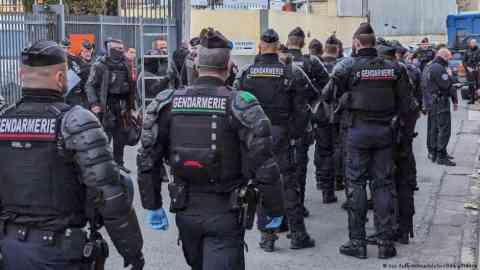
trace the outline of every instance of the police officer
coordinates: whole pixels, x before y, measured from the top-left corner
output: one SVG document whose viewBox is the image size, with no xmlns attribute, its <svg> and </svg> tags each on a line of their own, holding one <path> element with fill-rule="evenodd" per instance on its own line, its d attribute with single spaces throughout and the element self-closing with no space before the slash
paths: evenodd
<svg viewBox="0 0 480 270">
<path fill-rule="evenodd" d="M 82 42 L 79 57 L 69 56 L 68 59 L 68 64 L 69 68 L 77 74 L 80 79 L 80 81 L 70 92 L 66 97 L 67 104 L 74 106 L 75 105 L 79 105 L 89 110 L 88 99 L 85 90 L 85 85 L 89 77 L 91 66 L 93 64 L 93 60 L 92 55 L 93 55 L 94 45 L 86 40 Z"/>
<path fill-rule="evenodd" d="M 297 249 L 313 247 L 315 243 L 307 233 L 304 221 L 303 210 L 301 202 L 299 183 L 295 180 L 295 167 L 298 163 L 295 159 L 295 141 L 301 137 L 308 123 L 308 90 L 312 87 L 307 75 L 297 66 L 292 64 L 286 65 L 279 61 L 278 49 L 279 45 L 279 36 L 273 29 L 269 29 L 262 34 L 260 44 L 260 55 L 256 57 L 255 64 L 245 66 L 239 73 L 235 86 L 239 89 L 248 89 L 256 96 L 272 123 L 272 131 L 275 154 L 282 173 L 286 212 L 291 233 L 291 249 Z M 262 234 L 261 247 L 268 252 L 274 251 L 274 244 L 277 238 L 275 231 L 266 228 L 267 220 L 267 214 L 260 211 L 258 221 L 258 226 Z"/>
<path fill-rule="evenodd" d="M 432 49 L 428 38 L 424 38 L 421 42 L 420 46 L 414 53 L 414 58 L 418 59 L 419 63 L 419 67 L 421 71 L 423 71 L 427 64 L 432 61 L 435 57 L 435 50 Z"/>
<path fill-rule="evenodd" d="M 138 178 L 143 207 L 157 212 L 162 208 L 161 183 L 156 172 L 162 165 L 164 159 L 168 160 L 173 172 L 174 182 L 168 186 L 172 200 L 171 210 L 177 213 L 176 220 L 186 261 L 195 270 L 240 270 L 245 269 L 243 250 L 244 246 L 244 230 L 238 222 L 238 212 L 232 209 L 231 198 L 236 198 L 238 188 L 245 187 L 252 178 L 252 185 L 262 193 L 262 205 L 271 221 L 270 227 L 274 228 L 280 226 L 283 208 L 279 169 L 272 152 L 271 125 L 255 97 L 247 92 L 237 91 L 224 86 L 228 73 L 228 64 L 230 57 L 230 43 L 221 33 L 210 29 L 202 39 L 198 54 L 198 64 L 199 78 L 192 86 L 182 90 L 167 90 L 160 93 L 148 108 L 143 130 L 142 145 L 138 157 L 139 174 Z"/>
<path fill-rule="evenodd" d="M 143 241 L 135 212 L 127 197 L 127 185 L 121 179 L 118 167 L 113 160 L 107 138 L 95 116 L 79 106 L 71 107 L 63 102 L 63 92 L 67 89 L 66 68 L 66 54 L 56 43 L 49 41 L 41 41 L 22 51 L 23 97 L 14 108 L 8 110 L 0 119 L 0 152 L 10 157 L 0 160 L 0 173 L 2 180 L 0 184 L 0 245 L 6 270 L 61 269 L 90 269 L 93 257 L 85 258 L 86 252 L 93 243 L 87 243 L 87 235 L 84 229 L 88 219 L 95 219 L 87 213 L 98 212 L 109 235 L 117 249 L 124 259 L 126 266 L 131 265 L 133 269 L 142 269 L 144 264 L 142 252 Z"/>
<path fill-rule="evenodd" d="M 424 100 L 424 106 L 428 112 L 429 117 L 428 122 L 428 131 L 427 144 L 429 153 L 429 157 L 432 161 L 441 165 L 452 166 L 456 166 L 455 162 L 451 161 L 452 157 L 447 154 L 447 146 L 449 142 L 451 134 L 451 122 L 450 99 L 453 103 L 453 107 L 455 111 L 458 109 L 458 100 L 456 90 L 453 85 L 453 82 L 448 72 L 448 62 L 452 57 L 451 53 L 448 49 L 444 48 L 439 51 L 431 64 L 427 66 L 422 75 L 422 83 L 424 90 L 429 94 L 430 98 Z"/>
<path fill-rule="evenodd" d="M 333 112 L 333 107 L 325 101 L 321 101 L 318 105 L 315 111 L 313 119 L 313 124 L 316 144 L 315 145 L 314 162 L 316 171 L 315 171 L 318 190 L 322 190 L 322 199 L 325 204 L 337 202 L 337 198 L 335 195 L 335 178 L 336 173 L 335 165 L 337 164 L 335 159 L 336 155 L 334 155 L 336 151 L 341 152 L 340 148 L 338 144 L 340 141 L 338 131 L 338 125 L 333 125 L 331 121 L 331 116 Z M 326 70 L 331 73 L 337 61 L 338 45 L 336 38 L 332 35 L 325 44 L 325 49 L 319 57 L 324 62 Z M 343 188 L 343 181 L 339 184 L 338 188 Z M 335 146 L 339 147 L 336 150 Z"/>
<path fill-rule="evenodd" d="M 480 49 L 478 48 L 476 39 L 469 39 L 467 50 L 464 55 L 463 60 L 463 64 L 466 69 L 467 76 L 469 83 L 470 94 L 471 98 L 469 104 L 474 104 L 476 96 L 476 91 L 480 86 L 479 82 L 480 54 Z"/>
<path fill-rule="evenodd" d="M 380 56 L 391 61 L 397 61 L 400 66 L 408 76 L 410 83 L 401 91 L 406 91 L 414 100 L 417 105 L 417 109 L 399 114 L 396 129 L 394 154 L 395 160 L 395 170 L 394 174 L 396 190 L 396 211 L 397 216 L 395 229 L 396 229 L 393 239 L 403 244 L 409 244 L 409 237 L 413 237 L 413 216 L 415 212 L 414 201 L 414 192 L 417 186 L 416 176 L 416 164 L 413 149 L 413 139 L 416 137 L 415 130 L 416 123 L 419 116 L 420 106 L 418 99 L 422 99 L 414 92 L 419 90 L 418 73 L 413 72 L 417 67 L 409 68 L 403 61 L 396 58 L 405 51 L 399 42 L 392 42 L 383 40 L 382 44 L 377 41 L 377 46 Z M 375 242 L 370 236 L 367 240 L 371 243 Z"/>
<path fill-rule="evenodd" d="M 323 45 L 318 39 L 312 39 L 308 46 L 309 52 L 309 54 L 318 57 L 320 60 L 324 52 Z"/>
<path fill-rule="evenodd" d="M 131 71 L 124 54 L 124 46 L 121 40 L 109 39 L 105 43 L 105 47 L 107 51 L 107 55 L 101 58 L 93 64 L 89 78 L 86 84 L 86 90 L 89 104 L 92 112 L 98 116 L 106 131 L 109 137 L 113 142 L 114 159 L 124 171 L 130 172 L 124 166 L 124 149 L 126 142 L 124 131 L 126 128 L 124 119 L 130 116 L 135 107 L 135 84 L 132 78 Z"/>
<path fill-rule="evenodd" d="M 305 33 L 299 26 L 290 32 L 288 36 L 287 46 L 293 58 L 293 63 L 301 68 L 307 75 L 315 87 L 308 91 L 309 105 L 314 108 L 319 95 L 318 91 L 321 91 L 328 81 L 329 75 L 320 59 L 314 55 L 302 54 L 302 50 L 305 44 Z M 296 148 L 298 161 L 296 173 L 297 180 L 300 184 L 301 192 L 301 202 L 304 206 L 307 170 L 309 160 L 308 155 L 308 151 L 314 140 L 313 128 L 310 122 L 307 129 L 301 139 L 300 139 Z M 309 211 L 303 206 L 305 216 L 309 216 Z M 312 112 L 309 117 L 312 118 Z"/>
<path fill-rule="evenodd" d="M 408 77 L 395 63 L 378 57 L 375 47 L 375 34 L 369 23 L 362 23 L 353 36 L 355 52 L 355 57 L 345 59 L 335 67 L 329 87 L 335 86 L 340 93 L 339 105 L 347 111 L 346 125 L 348 129 L 345 139 L 346 153 L 346 169 L 349 235 L 350 240 L 340 248 L 340 253 L 346 255 L 363 259 L 367 257 L 365 227 L 367 208 L 367 197 L 366 188 L 367 180 L 370 179 L 373 196 L 375 217 L 377 221 L 379 258 L 389 258 L 396 255 L 396 250 L 392 241 L 394 217 L 392 216 L 394 183 L 392 178 L 393 162 L 393 135 L 391 127 L 392 118 L 399 113 L 411 110 L 414 106 L 411 98 L 406 91 L 400 91 L 408 86 Z"/>
</svg>

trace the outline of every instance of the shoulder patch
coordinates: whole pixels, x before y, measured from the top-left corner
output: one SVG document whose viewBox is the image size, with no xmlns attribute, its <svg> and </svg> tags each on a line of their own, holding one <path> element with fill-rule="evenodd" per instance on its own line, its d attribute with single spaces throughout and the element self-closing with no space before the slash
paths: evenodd
<svg viewBox="0 0 480 270">
<path fill-rule="evenodd" d="M 442 74 L 442 79 L 446 81 L 449 79 L 449 75 L 445 73 L 446 74 Z"/>
<path fill-rule="evenodd" d="M 249 103 L 250 103 L 257 100 L 255 96 L 249 92 L 245 91 L 239 91 L 239 95 L 243 100 L 244 102 Z"/>
</svg>

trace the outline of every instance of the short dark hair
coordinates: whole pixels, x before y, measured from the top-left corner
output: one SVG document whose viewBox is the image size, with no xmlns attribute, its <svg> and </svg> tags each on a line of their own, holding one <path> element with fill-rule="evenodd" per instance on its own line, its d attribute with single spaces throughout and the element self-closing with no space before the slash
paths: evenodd
<svg viewBox="0 0 480 270">
<path fill-rule="evenodd" d="M 228 65 L 230 58 L 231 50 L 226 48 L 217 48 L 211 49 L 203 47 L 200 47 L 198 51 L 198 68 L 213 69 L 220 70 L 224 70 L 228 69 Z"/>
<path fill-rule="evenodd" d="M 305 43 L 305 39 L 301 37 L 295 36 L 289 36 L 288 39 L 288 45 L 295 46 L 302 48 L 304 47 Z"/>
<path fill-rule="evenodd" d="M 337 54 L 339 49 L 338 45 L 328 44 L 326 44 L 325 47 L 325 52 L 329 54 Z"/>
<path fill-rule="evenodd" d="M 361 34 L 356 37 L 356 38 L 360 43 L 363 47 L 364 46 L 374 47 L 376 43 L 376 38 L 374 34 Z"/>
</svg>

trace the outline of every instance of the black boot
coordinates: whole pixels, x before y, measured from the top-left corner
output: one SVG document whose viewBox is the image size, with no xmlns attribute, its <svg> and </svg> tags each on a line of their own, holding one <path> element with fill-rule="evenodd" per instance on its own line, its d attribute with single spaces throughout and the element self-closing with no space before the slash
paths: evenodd
<svg viewBox="0 0 480 270">
<path fill-rule="evenodd" d="M 308 209 L 304 206 L 303 207 L 303 215 L 305 218 L 310 216 L 310 213 Z"/>
<path fill-rule="evenodd" d="M 361 259 L 366 259 L 367 257 L 367 249 L 365 241 L 357 240 L 350 240 L 339 248 L 339 252 L 344 255 L 355 257 Z"/>
<path fill-rule="evenodd" d="M 275 249 L 274 245 L 276 240 L 278 240 L 278 238 L 274 232 L 261 232 L 261 240 L 259 244 L 260 248 L 261 248 L 266 252 L 273 252 Z"/>
<path fill-rule="evenodd" d="M 336 198 L 334 190 L 330 190 L 326 191 L 322 191 L 322 195 L 323 203 L 325 204 L 329 204 L 334 203 L 338 201 L 337 196 Z"/>
<path fill-rule="evenodd" d="M 345 189 L 344 181 L 343 177 L 337 176 L 335 180 L 335 189 L 336 191 L 340 191 Z"/>
<path fill-rule="evenodd" d="M 299 249 L 310 248 L 315 246 L 315 240 L 310 237 L 307 232 L 295 232 L 291 233 L 291 242 L 290 249 Z"/>
<path fill-rule="evenodd" d="M 392 241 L 383 240 L 379 240 L 377 241 L 378 247 L 378 258 L 383 259 L 388 259 L 396 256 L 397 254 L 394 244 Z"/>
<path fill-rule="evenodd" d="M 456 163 L 452 161 L 446 157 L 445 158 L 441 158 L 437 159 L 437 164 L 451 167 L 456 166 Z"/>
</svg>

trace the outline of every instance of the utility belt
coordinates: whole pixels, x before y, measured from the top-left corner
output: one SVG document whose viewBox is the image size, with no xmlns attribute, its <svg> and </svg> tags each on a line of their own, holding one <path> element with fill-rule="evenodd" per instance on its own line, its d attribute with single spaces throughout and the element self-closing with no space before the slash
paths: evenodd
<svg viewBox="0 0 480 270">
<path fill-rule="evenodd" d="M 211 196 L 218 196 L 222 195 L 229 196 L 230 211 L 234 212 L 238 212 L 238 220 L 243 229 L 252 230 L 259 196 L 258 190 L 251 185 L 244 185 L 234 189 L 234 190 L 228 193 L 214 193 L 210 192 Z M 202 190 L 195 187 L 190 187 L 185 183 L 173 182 L 168 185 L 169 192 L 171 199 L 170 212 L 177 213 L 185 210 L 188 205 L 189 195 L 191 192 L 208 194 L 209 192 L 202 192 Z M 210 206 L 215 208 L 215 205 Z"/>
<path fill-rule="evenodd" d="M 100 236 L 92 237 L 92 235 L 88 238 L 87 232 L 81 228 L 68 228 L 63 232 L 57 232 L 42 230 L 14 224 L 8 224 L 0 223 L 0 239 L 4 238 L 15 239 L 20 242 L 40 244 L 46 246 L 54 247 L 62 250 L 63 256 L 67 261 L 89 263 L 95 262 L 100 258 L 105 259 L 108 255 L 108 245 L 104 239 Z"/>
</svg>

